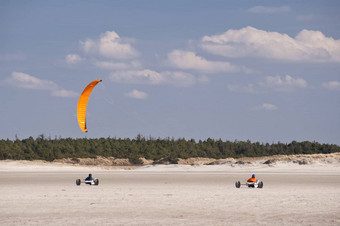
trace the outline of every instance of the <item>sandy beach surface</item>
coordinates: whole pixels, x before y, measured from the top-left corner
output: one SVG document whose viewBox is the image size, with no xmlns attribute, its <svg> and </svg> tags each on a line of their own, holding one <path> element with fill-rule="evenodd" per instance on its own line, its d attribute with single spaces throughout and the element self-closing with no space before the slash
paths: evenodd
<svg viewBox="0 0 340 226">
<path fill-rule="evenodd" d="M 75 166 L 40 162 L 14 161 L 0 161 L 0 225 L 255 225 L 340 225 L 340 167 L 338 162 L 330 164 L 314 164 L 304 165 L 284 163 L 273 166 L 263 165 L 238 166 L 224 165 L 150 165 L 130 170 L 122 169 L 105 169 L 98 167 Z M 236 189 L 234 183 L 239 180 L 243 183 L 253 173 L 264 182 L 264 189 L 241 188 Z M 90 171 L 101 183 L 97 186 L 84 185 L 76 186 L 75 182 L 77 178 L 84 179 Z"/>
</svg>

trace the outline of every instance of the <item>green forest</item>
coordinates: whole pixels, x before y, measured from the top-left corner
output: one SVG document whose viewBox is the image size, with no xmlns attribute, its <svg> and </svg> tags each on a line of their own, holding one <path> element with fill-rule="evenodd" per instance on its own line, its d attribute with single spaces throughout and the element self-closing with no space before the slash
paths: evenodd
<svg viewBox="0 0 340 226">
<path fill-rule="evenodd" d="M 192 139 L 188 140 L 184 139 L 164 138 L 166 139 L 148 137 L 148 138 L 138 135 L 134 139 L 124 138 L 100 138 L 94 139 L 80 138 L 76 139 L 70 138 L 52 138 L 41 135 L 36 138 L 30 137 L 26 139 L 4 140 L 0 140 L 0 160 L 10 159 L 15 160 L 41 160 L 52 161 L 56 159 L 69 158 L 95 158 L 98 156 L 120 158 L 127 158 L 135 164 L 139 164 L 142 157 L 156 161 L 162 159 L 167 159 L 172 163 L 176 163 L 178 158 L 203 157 L 219 159 L 226 158 L 253 157 L 279 155 L 329 153 L 340 152 L 340 146 L 333 144 L 323 144 L 308 141 L 300 142 L 293 141 L 287 144 L 278 142 L 273 144 L 247 141 L 224 141 L 220 139 L 216 140 L 209 138 L 205 140 L 197 140 Z"/>
</svg>

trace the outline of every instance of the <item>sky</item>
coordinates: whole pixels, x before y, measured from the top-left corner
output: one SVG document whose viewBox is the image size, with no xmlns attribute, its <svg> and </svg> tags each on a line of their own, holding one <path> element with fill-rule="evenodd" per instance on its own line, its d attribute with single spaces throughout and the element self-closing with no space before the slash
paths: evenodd
<svg viewBox="0 0 340 226">
<path fill-rule="evenodd" d="M 209 138 L 236 141 L 234 140 L 267 143 L 301 141 L 312 141 L 340 145 L 340 0 L 314 1 L 264 1 L 172 0 L 118 1 L 36 0 L 30 1 L 2 0 L 0 7 L 0 139 L 23 139 L 42 135 L 53 138 L 98 138 L 102 137 L 133 138 L 140 134 L 146 137 L 205 140 Z M 87 121 L 88 133 L 82 132 L 77 123 L 77 104 L 80 95 L 87 84 L 96 79 L 102 79 L 90 96 L 87 108 Z"/>
</svg>

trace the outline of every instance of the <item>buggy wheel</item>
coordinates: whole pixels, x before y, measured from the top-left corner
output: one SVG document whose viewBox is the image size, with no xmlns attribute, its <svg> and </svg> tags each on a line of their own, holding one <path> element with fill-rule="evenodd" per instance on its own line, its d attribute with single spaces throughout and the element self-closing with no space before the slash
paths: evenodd
<svg viewBox="0 0 340 226">
<path fill-rule="evenodd" d="M 235 186 L 236 188 L 240 188 L 241 184 L 240 181 L 236 181 L 238 182 L 235 182 Z"/>
<path fill-rule="evenodd" d="M 81 180 L 79 179 L 76 180 L 76 185 L 79 186 L 81 184 Z"/>
<path fill-rule="evenodd" d="M 94 180 L 95 185 L 98 185 L 99 184 L 99 180 L 97 179 Z"/>
<path fill-rule="evenodd" d="M 263 182 L 261 180 L 258 184 L 258 188 L 263 188 Z"/>
</svg>

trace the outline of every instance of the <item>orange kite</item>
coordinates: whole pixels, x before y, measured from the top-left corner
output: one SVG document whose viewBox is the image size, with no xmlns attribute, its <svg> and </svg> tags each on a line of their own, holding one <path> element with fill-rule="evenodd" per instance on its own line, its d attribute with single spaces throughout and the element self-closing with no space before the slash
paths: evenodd
<svg viewBox="0 0 340 226">
<path fill-rule="evenodd" d="M 94 81 L 93 81 L 89 84 L 87 86 L 83 91 L 81 95 L 80 96 L 77 107 L 77 115 L 78 123 L 82 131 L 87 132 L 86 119 L 86 110 L 89 97 L 93 89 L 98 83 L 102 81 L 103 80 L 99 79 Z"/>
</svg>

